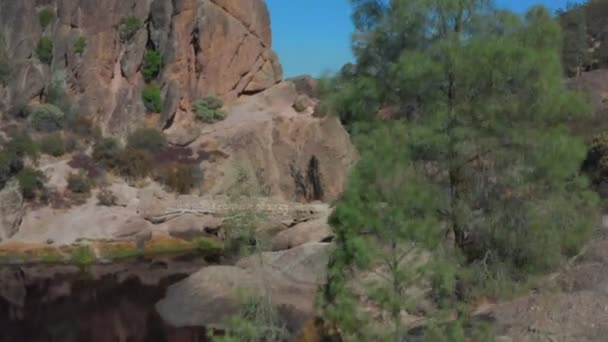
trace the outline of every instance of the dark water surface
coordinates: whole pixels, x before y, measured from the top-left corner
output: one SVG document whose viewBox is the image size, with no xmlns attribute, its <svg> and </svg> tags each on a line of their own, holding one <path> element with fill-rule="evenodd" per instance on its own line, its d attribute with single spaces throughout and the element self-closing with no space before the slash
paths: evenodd
<svg viewBox="0 0 608 342">
<path fill-rule="evenodd" d="M 184 278 L 204 266 L 204 261 L 193 260 L 177 261 L 139 261 L 126 264 L 98 266 L 93 266 L 84 272 L 73 266 L 0 266 L 0 342 L 187 342 L 207 342 L 205 330 L 201 328 L 177 328 L 167 325 L 156 312 L 155 305 L 164 295 L 168 286 Z"/>
</svg>

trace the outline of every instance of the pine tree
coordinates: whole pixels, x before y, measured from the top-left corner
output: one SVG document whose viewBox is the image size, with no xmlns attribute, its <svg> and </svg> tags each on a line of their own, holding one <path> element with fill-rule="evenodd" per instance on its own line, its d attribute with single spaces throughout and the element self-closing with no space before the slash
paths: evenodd
<svg viewBox="0 0 608 342">
<path fill-rule="evenodd" d="M 543 7 L 533 7 L 523 17 L 493 8 L 485 0 L 392 0 L 380 17 L 360 31 L 356 47 L 362 51 L 381 51 L 386 43 L 392 52 L 377 61 L 366 59 L 364 64 L 358 65 L 355 80 L 368 79 L 392 85 L 378 100 L 378 106 L 395 105 L 403 110 L 414 102 L 418 119 L 402 124 L 388 123 L 395 126 L 387 131 L 351 130 L 375 142 L 360 144 L 362 158 L 334 215 L 338 247 L 330 266 L 330 278 L 325 292 L 329 316 L 350 329 L 357 326 L 356 297 L 347 296 L 349 266 L 371 264 L 387 259 L 376 256 L 368 245 L 383 245 L 382 251 L 391 250 L 391 242 L 401 249 L 435 240 L 440 226 L 446 241 L 452 241 L 452 252 L 463 257 L 460 267 L 481 265 L 490 272 L 506 272 L 508 276 L 520 278 L 531 272 L 544 272 L 557 265 L 565 256 L 574 254 L 588 238 L 597 222 L 597 198 L 579 171 L 586 149 L 583 142 L 569 134 L 567 123 L 582 119 L 589 111 L 582 97 L 566 88 L 562 79 L 561 48 L 562 37 L 558 23 Z M 442 279 L 443 296 L 453 296 L 455 275 L 435 274 L 428 277 Z M 388 292 L 394 294 L 411 285 L 418 275 L 397 276 L 404 285 Z M 344 96 L 339 90 L 348 89 L 356 99 L 356 91 L 343 85 L 334 96 Z M 389 307 L 395 322 L 396 310 L 391 299 Z M 391 40 L 374 39 L 387 33 Z M 399 327 L 395 326 L 394 337 L 401 336 Z M 400 310 L 405 308 L 404 302 L 399 301 Z M 402 35 L 410 37 L 404 40 L 396 39 Z M 399 135 L 392 131 L 401 126 Z M 397 173 L 401 178 L 393 185 Z"/>
</svg>

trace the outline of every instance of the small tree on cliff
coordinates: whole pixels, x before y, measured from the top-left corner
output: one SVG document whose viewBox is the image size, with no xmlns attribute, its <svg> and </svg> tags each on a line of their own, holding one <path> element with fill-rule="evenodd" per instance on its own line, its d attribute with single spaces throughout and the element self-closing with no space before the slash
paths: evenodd
<svg viewBox="0 0 608 342">
<path fill-rule="evenodd" d="M 362 159 L 350 182 L 350 187 L 336 210 L 337 250 L 330 267 L 326 312 L 340 324 L 352 322 L 349 310 L 338 310 L 349 265 L 357 264 L 368 244 L 391 240 L 403 247 L 421 241 L 432 241 L 437 229 L 416 228 L 436 220 L 456 255 L 462 255 L 466 265 L 483 265 L 490 273 L 506 272 L 507 276 L 520 277 L 529 272 L 542 272 L 557 265 L 564 255 L 573 255 L 589 235 L 597 219 L 597 198 L 589 189 L 587 180 L 578 173 L 586 152 L 583 142 L 569 135 L 565 125 L 589 112 L 580 96 L 568 90 L 563 83 L 560 51 L 561 39 L 559 26 L 543 7 L 533 7 L 524 17 L 493 9 L 483 0 L 394 0 L 380 3 L 379 11 L 355 34 L 358 62 L 355 78 L 373 79 L 392 85 L 377 101 L 384 106 L 395 106 L 404 112 L 413 102 L 418 115 L 407 123 L 401 134 L 407 138 L 386 142 L 368 130 L 353 130 L 391 147 L 377 147 L 371 143 L 362 145 Z M 434 273 L 436 300 L 454 297 L 454 276 Z M 402 169 L 398 173 L 409 186 L 386 186 L 385 182 L 395 180 L 393 169 Z M 371 7 L 358 7 L 371 1 L 355 1 L 355 14 Z M 416 205 L 415 196 L 437 205 Z M 392 335 L 397 340 L 400 335 L 397 325 Z M 414 278 L 409 276 L 402 279 L 406 284 Z M 424 189 L 423 196 L 413 189 Z M 396 236 L 393 231 L 407 232 Z M 389 211 L 393 206 L 401 211 Z"/>
</svg>

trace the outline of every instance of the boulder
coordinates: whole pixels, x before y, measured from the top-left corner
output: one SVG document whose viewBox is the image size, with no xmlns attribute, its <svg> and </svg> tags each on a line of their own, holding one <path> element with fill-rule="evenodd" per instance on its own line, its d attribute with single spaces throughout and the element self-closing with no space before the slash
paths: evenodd
<svg viewBox="0 0 608 342">
<path fill-rule="evenodd" d="M 182 281 L 168 288 L 165 298 L 156 304 L 156 309 L 164 320 L 175 327 L 190 327 L 195 326 L 216 327 L 221 325 L 226 317 L 235 313 L 238 308 L 237 298 L 241 292 L 258 293 L 261 289 L 260 279 L 247 271 L 233 266 L 212 266 L 206 267 Z"/>
<path fill-rule="evenodd" d="M 289 322 L 294 331 L 299 331 L 307 320 L 314 316 L 314 301 L 317 287 L 325 281 L 328 258 L 332 248 L 332 244 L 306 244 L 288 251 L 262 253 L 261 258 L 257 255 L 242 260 L 235 266 L 213 266 L 205 268 L 169 288 L 165 297 L 156 304 L 156 309 L 164 320 L 176 327 L 195 326 L 216 327 L 222 324 L 227 316 L 236 313 L 241 295 L 257 295 L 265 288 L 270 290 L 273 303 L 282 309 L 286 317 L 297 318 L 297 322 Z"/>
<path fill-rule="evenodd" d="M 293 105 L 298 96 L 294 84 L 289 82 L 283 82 L 263 92 L 240 100 L 228 109 L 229 113 L 225 120 L 202 128 L 201 137 L 190 147 L 215 145 L 229 157 L 214 163 L 204 163 L 205 179 L 203 186 L 205 192 L 212 195 L 225 193 L 234 183 L 236 166 L 247 171 L 265 191 L 265 195 L 278 197 L 290 202 L 307 202 L 317 200 L 328 202 L 335 200 L 342 192 L 351 167 L 357 159 L 357 154 L 348 134 L 337 117 L 332 116 L 318 118 L 308 115 L 301 115 L 294 110 Z"/>
<path fill-rule="evenodd" d="M 271 242 L 273 250 L 277 251 L 290 249 L 310 242 L 322 242 L 332 238 L 334 236 L 331 228 L 327 221 L 329 216 L 325 215 L 323 217 L 300 223 L 279 233 L 273 237 Z"/>
<path fill-rule="evenodd" d="M 217 234 L 223 224 L 223 219 L 209 215 L 198 216 L 190 214 L 186 214 L 171 220 L 166 223 L 168 232 L 171 236 L 183 239 L 189 239 L 208 234 Z"/>
</svg>

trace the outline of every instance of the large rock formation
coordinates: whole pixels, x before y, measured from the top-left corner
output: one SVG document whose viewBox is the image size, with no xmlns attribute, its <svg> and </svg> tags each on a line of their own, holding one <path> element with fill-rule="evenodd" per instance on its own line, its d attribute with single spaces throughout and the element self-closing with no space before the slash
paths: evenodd
<svg viewBox="0 0 608 342">
<path fill-rule="evenodd" d="M 261 0 L 104 0 L 102 5 L 99 1 L 81 0 L 24 0 L 0 2 L 0 56 L 11 71 L 5 87 L 0 84 L 0 107 L 5 111 L 43 96 L 51 85 L 58 83 L 66 89 L 74 111 L 91 116 L 107 133 L 121 135 L 143 122 L 145 111 L 141 94 L 146 85 L 141 70 L 145 49 L 156 49 L 164 59 L 159 77 L 153 82 L 161 87 L 165 105 L 159 125 L 164 125 L 176 115 L 184 116 L 191 112 L 191 104 L 194 99 L 207 94 L 214 94 L 232 101 L 242 94 L 249 94 L 261 91 L 280 81 L 282 77 L 281 67 L 271 47 L 270 19 L 266 4 Z M 48 65 L 40 61 L 36 50 L 41 38 L 52 40 L 52 62 Z M 41 12 L 50 9 L 56 14 L 46 27 L 42 27 Z M 126 35 L 123 20 L 137 18 L 134 33 Z M 76 43 L 80 40 L 86 43 L 83 51 L 79 51 Z"/>
<path fill-rule="evenodd" d="M 326 265 L 333 247 L 331 244 L 309 243 L 287 251 L 262 253 L 242 260 L 235 266 L 213 266 L 205 268 L 169 288 L 165 297 L 156 306 L 158 311 L 165 321 L 176 327 L 195 326 L 217 327 L 222 325 L 229 316 L 235 314 L 238 308 L 240 297 L 244 295 L 259 296 L 265 289 L 270 291 L 273 303 L 278 306 L 284 320 L 291 332 L 296 333 L 300 331 L 304 322 L 308 319 L 314 318 L 314 301 L 317 288 L 326 281 Z"/>
</svg>

